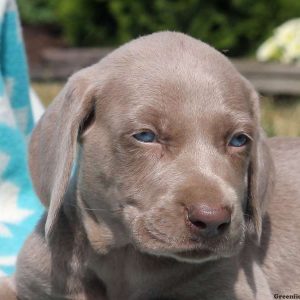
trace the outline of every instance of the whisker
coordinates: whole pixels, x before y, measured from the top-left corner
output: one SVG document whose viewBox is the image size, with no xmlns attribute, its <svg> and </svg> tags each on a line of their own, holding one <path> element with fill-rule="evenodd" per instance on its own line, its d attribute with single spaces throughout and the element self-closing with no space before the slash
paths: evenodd
<svg viewBox="0 0 300 300">
<path fill-rule="evenodd" d="M 83 206 L 78 206 L 72 203 L 67 203 L 67 205 L 75 207 L 79 207 L 87 211 L 101 211 L 116 212 L 120 212 L 123 210 L 119 209 L 114 209 L 98 208 L 91 208 Z"/>
</svg>

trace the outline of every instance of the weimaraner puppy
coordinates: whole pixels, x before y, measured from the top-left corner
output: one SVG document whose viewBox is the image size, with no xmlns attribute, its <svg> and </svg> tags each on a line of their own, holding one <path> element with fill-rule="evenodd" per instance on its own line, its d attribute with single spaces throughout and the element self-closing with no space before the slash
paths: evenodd
<svg viewBox="0 0 300 300">
<path fill-rule="evenodd" d="M 15 276 L 2 282 L 0 300 L 52 300 L 57 299 L 92 300 L 267 300 L 300 293 L 300 138 L 280 138 L 266 139 L 259 123 L 259 98 L 251 84 L 237 72 L 228 59 L 208 45 L 181 33 L 159 32 L 135 40 L 119 48 L 96 64 L 73 75 L 35 128 L 30 143 L 30 170 L 35 189 L 47 211 L 19 254 Z"/>
</svg>

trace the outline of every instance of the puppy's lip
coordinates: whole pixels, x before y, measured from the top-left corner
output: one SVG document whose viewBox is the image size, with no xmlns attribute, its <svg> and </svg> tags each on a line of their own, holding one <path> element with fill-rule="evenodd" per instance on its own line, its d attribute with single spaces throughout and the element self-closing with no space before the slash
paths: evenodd
<svg viewBox="0 0 300 300">
<path fill-rule="evenodd" d="M 168 249 L 171 250 L 166 249 L 160 250 L 148 249 L 144 249 L 143 253 L 144 252 L 147 253 L 151 255 L 173 258 L 179 261 L 191 263 L 199 263 L 205 261 L 211 260 L 215 258 L 220 256 L 213 251 L 206 249 L 194 248 L 188 249 L 178 249 L 178 252 L 174 249 Z"/>
<path fill-rule="evenodd" d="M 171 255 L 179 260 L 190 262 L 200 263 L 200 262 L 222 258 L 230 257 L 235 255 L 239 252 L 240 248 L 236 244 L 236 247 L 225 249 L 211 248 L 203 245 L 199 247 L 188 248 L 183 250 L 181 249 L 178 251 L 173 252 Z"/>
<path fill-rule="evenodd" d="M 215 259 L 220 258 L 230 257 L 236 255 L 240 250 L 243 244 L 243 239 L 239 239 L 232 244 L 227 247 L 219 247 L 220 242 L 213 245 L 205 244 L 194 244 L 196 243 L 191 244 L 189 243 L 184 246 L 177 249 L 170 249 L 170 252 L 166 250 L 165 255 L 170 256 L 184 261 L 191 262 L 201 262 Z"/>
<path fill-rule="evenodd" d="M 173 247 L 175 246 L 169 247 L 157 248 L 155 249 L 151 247 L 145 247 L 139 248 L 144 252 L 152 255 L 161 256 L 172 258 L 182 262 L 193 263 L 200 263 L 213 260 L 220 258 L 224 258 L 234 256 L 239 251 L 239 247 L 236 249 L 228 248 L 230 249 L 220 249 L 217 247 L 213 247 L 211 248 L 207 245 L 196 245 L 187 244 L 183 246 Z"/>
<path fill-rule="evenodd" d="M 190 250 L 182 251 L 175 253 L 171 254 L 170 257 L 172 257 L 179 261 L 189 263 L 201 263 L 207 261 L 213 260 L 219 257 L 219 255 L 218 255 L 212 251 L 207 249 L 193 249 L 195 250 Z"/>
</svg>

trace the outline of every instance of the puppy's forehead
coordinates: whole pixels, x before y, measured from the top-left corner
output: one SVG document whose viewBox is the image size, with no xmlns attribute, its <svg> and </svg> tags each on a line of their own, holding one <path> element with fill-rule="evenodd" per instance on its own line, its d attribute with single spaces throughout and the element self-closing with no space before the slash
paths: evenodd
<svg viewBox="0 0 300 300">
<path fill-rule="evenodd" d="M 111 94 L 119 104 L 114 103 L 114 108 L 119 107 L 125 111 L 129 109 L 131 114 L 140 109 L 145 110 L 146 106 L 154 107 L 158 110 L 169 111 L 180 110 L 189 113 L 205 113 L 212 110 L 216 111 L 242 111 L 251 114 L 250 91 L 243 79 L 226 57 L 206 44 L 183 34 L 171 32 L 162 32 L 141 38 L 129 43 L 115 51 L 106 59 L 105 63 L 110 66 L 110 77 L 106 94 Z"/>
</svg>

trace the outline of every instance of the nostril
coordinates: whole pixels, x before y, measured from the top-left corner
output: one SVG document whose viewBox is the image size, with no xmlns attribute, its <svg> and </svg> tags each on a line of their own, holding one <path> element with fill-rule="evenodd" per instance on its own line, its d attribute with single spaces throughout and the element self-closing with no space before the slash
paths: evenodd
<svg viewBox="0 0 300 300">
<path fill-rule="evenodd" d="M 191 223 L 195 226 L 200 229 L 206 229 L 207 225 L 208 224 L 203 223 L 205 222 L 197 221 L 192 221 L 190 220 Z"/>
<path fill-rule="evenodd" d="M 222 234 L 229 228 L 231 220 L 231 210 L 226 207 L 216 206 L 218 207 L 201 204 L 199 205 L 194 205 L 187 207 L 187 219 L 189 222 L 190 226 L 192 225 L 191 229 L 193 233 L 209 237 L 210 236 L 214 236 Z"/>
<path fill-rule="evenodd" d="M 220 224 L 217 228 L 218 232 L 221 233 L 225 231 L 229 226 L 230 222 L 228 222 Z"/>
</svg>

